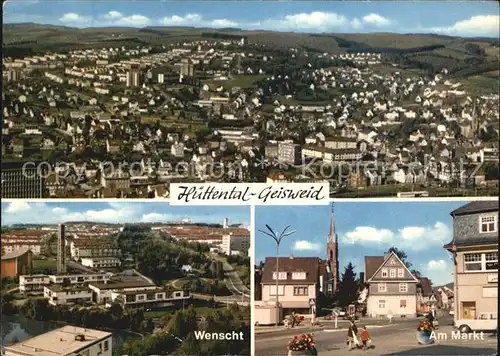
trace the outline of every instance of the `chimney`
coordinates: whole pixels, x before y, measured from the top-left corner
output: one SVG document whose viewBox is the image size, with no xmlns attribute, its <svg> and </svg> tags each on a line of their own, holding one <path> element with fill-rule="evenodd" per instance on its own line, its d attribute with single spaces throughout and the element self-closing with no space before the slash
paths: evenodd
<svg viewBox="0 0 500 356">
<path fill-rule="evenodd" d="M 226 229 L 228 228 L 228 218 L 226 218 L 228 217 L 224 218 L 223 224 L 223 228 Z"/>
<path fill-rule="evenodd" d="M 58 231 L 57 258 L 57 273 L 59 274 L 66 273 L 66 262 L 65 258 L 66 244 L 65 225 L 61 223 L 58 227 Z"/>
</svg>

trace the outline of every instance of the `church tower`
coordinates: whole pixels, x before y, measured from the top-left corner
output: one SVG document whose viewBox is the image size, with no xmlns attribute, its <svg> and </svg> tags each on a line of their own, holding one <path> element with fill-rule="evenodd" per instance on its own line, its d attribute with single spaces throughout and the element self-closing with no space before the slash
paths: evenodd
<svg viewBox="0 0 500 356">
<path fill-rule="evenodd" d="M 330 231 L 328 236 L 327 245 L 327 257 L 329 269 L 330 269 L 331 283 L 332 288 L 331 293 L 335 294 L 338 288 L 339 278 L 338 255 L 338 241 L 337 235 L 335 230 L 334 209 L 332 202 L 332 212 L 330 224 Z"/>
</svg>

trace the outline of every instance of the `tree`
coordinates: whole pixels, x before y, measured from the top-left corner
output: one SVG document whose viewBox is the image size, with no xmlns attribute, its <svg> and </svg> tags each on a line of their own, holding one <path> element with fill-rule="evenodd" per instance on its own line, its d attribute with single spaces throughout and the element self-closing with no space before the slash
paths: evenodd
<svg viewBox="0 0 500 356">
<path fill-rule="evenodd" d="M 356 303 L 358 299 L 359 294 L 358 287 L 358 283 L 356 278 L 356 274 L 354 271 L 354 267 L 350 261 L 349 264 L 345 267 L 345 271 L 342 275 L 341 280 L 339 284 L 339 288 L 337 292 L 337 300 L 340 307 L 346 307 L 350 304 Z"/>
</svg>

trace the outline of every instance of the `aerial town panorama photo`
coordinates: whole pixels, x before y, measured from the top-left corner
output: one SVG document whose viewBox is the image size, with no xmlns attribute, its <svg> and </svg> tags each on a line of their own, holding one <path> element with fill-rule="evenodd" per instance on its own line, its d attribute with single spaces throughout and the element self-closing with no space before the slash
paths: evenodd
<svg viewBox="0 0 500 356">
<path fill-rule="evenodd" d="M 499 98 L 498 94 L 499 26 L 498 5 L 495 1 L 443 2 L 273 2 L 185 2 L 27 1 L 9 0 L 3 8 L 2 155 L 2 198 L 169 198 L 169 182 L 329 182 L 331 197 L 442 197 L 497 196 L 498 189 Z"/>
</svg>

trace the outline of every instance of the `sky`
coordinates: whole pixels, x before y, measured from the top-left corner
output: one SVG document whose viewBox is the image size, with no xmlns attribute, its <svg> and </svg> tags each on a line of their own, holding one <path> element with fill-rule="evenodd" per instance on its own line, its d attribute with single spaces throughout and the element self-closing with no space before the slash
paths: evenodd
<svg viewBox="0 0 500 356">
<path fill-rule="evenodd" d="M 189 217 L 193 223 L 223 223 L 224 218 L 228 218 L 229 224 L 242 224 L 246 227 L 250 226 L 250 207 L 194 207 L 172 206 L 164 202 L 133 203 L 129 202 L 64 202 L 30 203 L 16 200 L 11 202 L 1 202 L 1 214 L 2 226 L 16 224 L 53 224 L 71 221 L 86 221 L 108 223 L 131 223 L 135 222 L 152 223 L 157 222 L 162 223 L 178 221 Z"/>
<path fill-rule="evenodd" d="M 327 32 L 350 33 L 390 32 L 405 33 L 430 33 L 469 37 L 499 37 L 499 4 L 495 1 L 400 1 L 288 1 L 160 1 L 137 0 L 132 1 L 9 0 L 4 7 L 4 23 L 30 22 L 78 27 L 129 26 L 134 27 L 157 26 L 184 26 L 221 28 L 225 27 L 318 33 Z"/>
<path fill-rule="evenodd" d="M 452 282 L 453 263 L 449 254 L 441 247 L 452 240 L 453 224 L 450 212 L 468 203 L 468 201 L 440 202 L 342 202 L 334 204 L 334 215 L 339 247 L 340 274 L 350 261 L 354 264 L 357 275 L 364 270 L 364 256 L 382 256 L 392 245 L 408 254 L 408 261 L 425 276 L 430 278 L 435 286 Z M 256 208 L 255 224 L 257 230 L 267 230 L 265 224 L 269 225 L 278 233 L 290 224 L 290 230 L 296 230 L 295 234 L 284 237 L 280 245 L 280 256 L 285 257 L 290 255 L 308 257 L 314 256 L 326 258 L 326 247 L 330 226 L 332 206 L 308 206 L 280 207 L 260 206 Z M 257 264 L 267 258 L 276 256 L 276 243 L 269 237 L 256 230 L 255 235 L 255 260 Z"/>
</svg>

